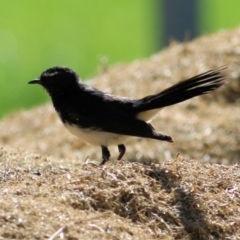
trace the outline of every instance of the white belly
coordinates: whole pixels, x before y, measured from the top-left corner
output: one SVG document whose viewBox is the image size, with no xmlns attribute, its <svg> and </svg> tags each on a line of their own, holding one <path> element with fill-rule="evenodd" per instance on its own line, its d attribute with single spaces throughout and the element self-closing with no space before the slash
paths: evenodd
<svg viewBox="0 0 240 240">
<path fill-rule="evenodd" d="M 160 109 L 152 109 L 154 110 L 149 110 L 138 113 L 136 117 L 137 119 L 142 120 L 148 122 L 149 122 L 159 113 Z"/>
<path fill-rule="evenodd" d="M 102 146 L 116 145 L 123 144 L 129 137 L 130 136 L 116 134 L 112 133 L 104 132 L 90 129 L 81 129 L 75 125 L 65 124 L 64 124 L 66 128 L 67 128 L 69 132 L 78 137 L 82 140 L 93 145 Z"/>
</svg>

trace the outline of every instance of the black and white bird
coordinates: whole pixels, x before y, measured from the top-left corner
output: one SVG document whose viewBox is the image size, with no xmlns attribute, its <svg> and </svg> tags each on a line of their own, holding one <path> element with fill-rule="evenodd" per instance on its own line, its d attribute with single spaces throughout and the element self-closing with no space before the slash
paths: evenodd
<svg viewBox="0 0 240 240">
<path fill-rule="evenodd" d="M 82 82 L 76 72 L 69 68 L 65 67 L 57 66 L 48 69 L 41 74 L 40 77 L 29 82 L 29 84 L 40 84 L 49 93 L 55 109 L 66 128 L 73 134 L 80 138 L 84 141 L 94 145 L 101 146 L 102 150 L 102 165 L 106 163 L 110 158 L 109 145 L 117 145 L 119 150 L 118 160 L 121 160 L 126 150 L 124 143 L 130 136 L 154 139 L 164 141 L 173 142 L 172 138 L 156 131 L 149 122 L 157 114 L 161 108 L 175 104 L 197 96 L 211 92 L 223 85 L 225 78 L 223 73 L 224 67 L 217 68 L 180 82 L 165 90 L 159 93 L 147 96 L 143 98 L 134 100 L 116 96 L 100 91 L 87 85 Z"/>
</svg>

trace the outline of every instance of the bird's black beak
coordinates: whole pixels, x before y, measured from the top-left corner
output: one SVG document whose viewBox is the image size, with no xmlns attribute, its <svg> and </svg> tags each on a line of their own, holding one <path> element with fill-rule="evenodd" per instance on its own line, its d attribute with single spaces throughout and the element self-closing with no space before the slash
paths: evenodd
<svg viewBox="0 0 240 240">
<path fill-rule="evenodd" d="M 27 83 L 29 84 L 41 84 L 41 82 L 39 78 L 32 80 Z"/>
</svg>

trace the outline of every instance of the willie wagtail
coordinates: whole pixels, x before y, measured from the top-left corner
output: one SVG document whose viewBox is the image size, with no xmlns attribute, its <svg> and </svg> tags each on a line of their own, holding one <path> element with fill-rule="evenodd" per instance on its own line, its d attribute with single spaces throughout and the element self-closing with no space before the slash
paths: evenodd
<svg viewBox="0 0 240 240">
<path fill-rule="evenodd" d="M 224 78 L 223 71 L 226 67 L 220 67 L 198 75 L 174 85 L 157 94 L 150 95 L 140 99 L 134 100 L 116 96 L 100 91 L 87 85 L 82 82 L 76 72 L 66 67 L 57 66 L 46 70 L 36 79 L 29 82 L 29 84 L 41 84 L 51 97 L 55 109 L 66 128 L 73 134 L 85 141 L 94 145 L 101 146 L 102 152 L 102 160 L 101 165 L 105 164 L 110 158 L 109 145 L 118 145 L 119 155 L 117 160 L 121 160 L 126 150 L 124 143 L 130 136 L 140 137 L 172 142 L 172 138 L 156 131 L 149 122 L 158 112 L 161 108 L 181 102 L 194 97 L 208 93 L 220 87 L 224 82 Z"/>
</svg>

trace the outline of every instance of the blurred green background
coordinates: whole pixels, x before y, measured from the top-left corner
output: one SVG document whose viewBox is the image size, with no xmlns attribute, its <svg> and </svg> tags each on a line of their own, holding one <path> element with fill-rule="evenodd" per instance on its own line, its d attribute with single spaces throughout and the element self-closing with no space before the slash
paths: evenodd
<svg viewBox="0 0 240 240">
<path fill-rule="evenodd" d="M 47 0 L 30 1 L 26 0 L 16 1 L 6 1 L 0 0 L 0 108 L 0 117 L 17 109 L 27 108 L 50 100 L 47 94 L 40 88 L 34 88 L 28 85 L 28 81 L 38 76 L 44 70 L 55 65 L 64 65 L 75 69 L 84 79 L 93 77 L 97 72 L 102 61 L 107 59 L 110 65 L 147 57 L 163 48 L 161 37 L 163 25 L 160 16 L 165 14 L 160 0 L 123 0 L 119 1 L 107 0 L 83 0 L 79 1 Z M 230 1 L 226 0 L 211 1 L 207 0 L 198 0 L 196 18 L 197 19 L 198 35 L 215 32 L 221 29 L 228 29 L 236 27 L 240 24 L 240 1 L 234 0 Z"/>
</svg>

